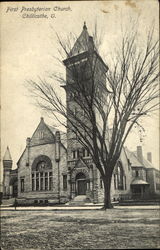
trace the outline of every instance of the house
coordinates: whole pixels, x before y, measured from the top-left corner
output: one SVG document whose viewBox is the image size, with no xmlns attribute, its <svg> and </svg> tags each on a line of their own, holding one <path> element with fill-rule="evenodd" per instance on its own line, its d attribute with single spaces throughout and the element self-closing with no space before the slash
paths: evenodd
<svg viewBox="0 0 160 250">
<path fill-rule="evenodd" d="M 153 166 L 152 161 L 152 157 L 151 152 L 147 152 L 147 159 L 144 158 L 141 146 L 137 146 L 137 151 L 135 152 L 130 152 L 127 148 L 125 149 L 129 160 L 131 165 L 132 172 L 131 185 L 130 183 L 132 198 L 134 199 L 151 198 L 155 198 L 159 196 L 160 194 L 160 171 Z"/>
</svg>

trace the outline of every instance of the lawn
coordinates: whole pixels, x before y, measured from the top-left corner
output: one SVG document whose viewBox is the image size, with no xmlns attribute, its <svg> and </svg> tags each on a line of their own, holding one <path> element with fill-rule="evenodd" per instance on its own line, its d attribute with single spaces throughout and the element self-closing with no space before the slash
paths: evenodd
<svg viewBox="0 0 160 250">
<path fill-rule="evenodd" d="M 98 210 L 82 211 L 48 211 L 44 210 L 40 211 L 1 211 L 1 233 L 2 249 L 6 250 L 31 249 L 91 249 L 119 249 L 123 248 L 128 249 L 141 248 L 160 248 L 160 242 L 159 238 L 160 234 L 159 213 L 158 206 L 155 210 L 150 209 L 137 209 L 122 207 L 124 208 L 117 208 L 105 211 Z"/>
</svg>

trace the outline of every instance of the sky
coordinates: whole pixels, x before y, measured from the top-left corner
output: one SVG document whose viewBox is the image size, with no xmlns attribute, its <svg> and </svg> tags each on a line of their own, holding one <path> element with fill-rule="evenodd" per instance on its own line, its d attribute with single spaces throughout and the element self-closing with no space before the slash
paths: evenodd
<svg viewBox="0 0 160 250">
<path fill-rule="evenodd" d="M 25 82 L 30 79 L 36 80 L 39 76 L 46 79 L 56 68 L 64 71 L 64 69 L 60 69 L 54 57 L 58 55 L 58 47 L 55 33 L 56 31 L 63 40 L 71 33 L 78 37 L 82 31 L 84 20 L 91 35 L 96 20 L 100 31 L 103 35 L 103 42 L 101 51 L 104 56 L 109 56 L 113 50 L 114 44 L 120 39 L 121 27 L 127 27 L 129 18 L 136 19 L 139 15 L 139 24 L 138 29 L 142 44 L 147 32 L 153 20 L 155 25 L 155 34 L 158 34 L 158 25 L 159 21 L 158 12 L 158 1 L 154 0 L 130 1 L 121 1 L 95 1 L 47 2 L 7 2 L 1 3 L 1 77 L 1 157 L 2 159 L 7 146 L 9 146 L 13 161 L 13 168 L 16 168 L 16 164 L 24 149 L 26 144 L 26 138 L 31 137 L 43 115 L 46 124 L 53 125 L 54 121 L 50 118 L 44 112 L 34 105 L 34 101 L 30 96 L 25 86 Z M 144 157 L 148 151 L 152 152 L 153 164 L 157 169 L 159 166 L 159 130 L 158 115 L 154 115 L 144 121 L 146 133 L 144 140 L 140 143 L 138 134 L 136 130 L 131 133 L 126 143 L 129 149 L 135 151 L 138 144 L 143 146 Z M 44 13 L 49 18 L 35 18 L 34 15 L 39 15 Z M 64 94 L 62 89 L 59 87 L 59 93 Z M 49 9 L 39 11 L 37 8 Z M 26 17 L 28 13 L 29 17 Z"/>
</svg>

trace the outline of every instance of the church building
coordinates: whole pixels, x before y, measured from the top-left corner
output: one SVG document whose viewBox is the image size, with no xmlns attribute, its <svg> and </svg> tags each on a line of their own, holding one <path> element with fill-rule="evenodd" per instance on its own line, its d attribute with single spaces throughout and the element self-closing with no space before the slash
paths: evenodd
<svg viewBox="0 0 160 250">
<path fill-rule="evenodd" d="M 10 197 L 17 196 L 21 202 L 28 203 L 48 203 L 50 204 L 65 203 L 69 201 L 81 201 L 97 203 L 103 202 L 104 198 L 104 192 L 102 179 L 99 171 L 96 167 L 93 161 L 89 151 L 85 148 L 75 139 L 75 135 L 72 131 L 72 125 L 68 122 L 67 130 L 66 134 L 46 124 L 42 117 L 39 124 L 31 138 L 27 138 L 26 142 L 26 146 L 17 164 L 17 169 L 12 171 L 12 160 L 8 147 L 3 160 L 4 172 L 3 186 L 4 188 L 4 197 Z M 159 176 L 160 172 L 154 168 L 151 162 L 144 159 L 142 155 L 142 147 L 137 147 L 137 153 L 131 152 L 125 148 L 123 148 L 119 159 L 113 173 L 111 187 L 111 194 L 112 200 L 127 199 L 136 198 L 140 199 L 148 197 L 151 195 L 160 195 L 160 191 Z M 66 86 L 63 86 L 66 92 L 67 109 L 76 109 L 75 98 L 69 87 L 72 79 L 68 71 L 69 66 L 75 64 L 82 65 L 89 51 L 93 49 L 93 38 L 88 33 L 86 25 L 84 24 L 82 32 L 73 47 L 67 59 L 63 62 L 66 67 Z M 96 59 L 98 67 L 97 74 L 95 78 L 105 82 L 105 75 L 108 68 L 100 56 L 97 51 L 93 51 L 94 55 L 94 60 Z"/>
</svg>

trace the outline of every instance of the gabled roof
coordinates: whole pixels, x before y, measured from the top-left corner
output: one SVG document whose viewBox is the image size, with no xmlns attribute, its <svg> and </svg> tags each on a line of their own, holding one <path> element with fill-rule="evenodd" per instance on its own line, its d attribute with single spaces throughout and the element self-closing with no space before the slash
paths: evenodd
<svg viewBox="0 0 160 250">
<path fill-rule="evenodd" d="M 45 123 L 43 118 L 41 118 L 40 122 L 37 127 L 32 136 L 30 140 L 30 145 L 31 147 L 34 146 L 45 144 L 51 143 L 49 144 L 55 143 L 55 135 L 56 131 L 59 131 L 61 136 L 61 144 L 66 150 L 67 144 L 67 140 L 66 133 L 59 130 Z M 44 139 L 37 139 L 36 135 L 39 131 L 43 131 L 44 129 L 46 133 L 45 132 Z M 20 160 L 24 154 L 26 149 L 26 146 L 25 148 L 17 163 L 18 165 Z M 45 139 L 45 134 L 48 137 L 46 138 Z"/>
<path fill-rule="evenodd" d="M 152 168 L 156 169 L 155 168 L 153 165 L 153 164 L 143 157 L 143 164 L 139 161 L 137 156 L 137 152 L 133 152 L 129 151 L 127 147 L 125 147 L 125 151 L 127 155 L 127 157 L 129 160 L 131 164 L 131 167 L 143 167 L 148 168 Z"/>
<path fill-rule="evenodd" d="M 5 154 L 3 158 L 4 161 L 12 161 L 11 155 L 10 152 L 8 145 L 5 153 Z"/>
<path fill-rule="evenodd" d="M 125 151 L 127 155 L 127 157 L 129 160 L 131 164 L 131 167 L 143 167 L 143 165 L 138 161 L 137 157 L 134 152 L 129 151 L 127 147 L 125 147 Z"/>
<path fill-rule="evenodd" d="M 43 117 L 41 117 L 40 123 L 39 123 L 30 140 L 30 146 L 42 145 L 43 144 L 54 143 L 55 141 L 55 133 L 53 133 L 53 132 L 44 121 Z"/>
<path fill-rule="evenodd" d="M 143 157 L 143 163 L 144 167 L 149 168 L 154 168 L 153 164 Z M 136 156 L 137 158 L 137 152 L 134 152 L 134 153 Z"/>
</svg>

